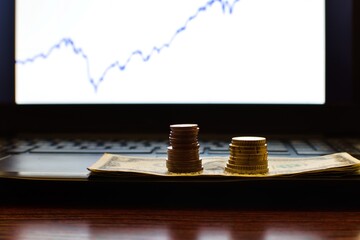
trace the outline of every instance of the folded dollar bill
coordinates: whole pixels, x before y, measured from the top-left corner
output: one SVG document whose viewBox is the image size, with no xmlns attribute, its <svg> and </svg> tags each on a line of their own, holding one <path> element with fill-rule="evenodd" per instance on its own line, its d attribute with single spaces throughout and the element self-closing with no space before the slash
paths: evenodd
<svg viewBox="0 0 360 240">
<path fill-rule="evenodd" d="M 96 162 L 88 168 L 93 174 L 104 176 L 131 176 L 135 175 L 148 176 L 157 176 L 172 177 L 176 176 L 211 177 L 255 177 L 260 178 L 280 176 L 289 177 L 303 175 L 333 175 L 337 176 L 358 174 L 360 171 L 360 161 L 346 152 L 321 156 L 301 158 L 273 157 L 268 157 L 268 162 L 269 172 L 265 174 L 256 174 L 249 175 L 243 174 L 229 173 L 225 171 L 225 167 L 228 157 L 206 157 L 202 159 L 203 167 L 202 171 L 195 173 L 169 173 L 166 166 L 166 158 L 128 156 L 124 155 L 105 154 Z"/>
</svg>

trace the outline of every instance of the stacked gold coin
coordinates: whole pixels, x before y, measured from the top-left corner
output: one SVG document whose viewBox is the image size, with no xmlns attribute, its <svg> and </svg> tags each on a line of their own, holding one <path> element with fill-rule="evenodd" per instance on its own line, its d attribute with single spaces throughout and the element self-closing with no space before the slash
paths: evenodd
<svg viewBox="0 0 360 240">
<path fill-rule="evenodd" d="M 168 157 L 166 164 L 169 172 L 178 173 L 184 173 L 197 172 L 203 169 L 202 165 L 202 161 L 199 157 L 199 149 L 198 136 L 199 128 L 197 124 L 174 124 L 176 125 L 170 125 L 171 132 L 170 130 L 169 140 L 170 144 L 167 151 Z"/>
<path fill-rule="evenodd" d="M 268 166 L 267 155 L 268 157 L 266 138 L 262 137 L 234 137 L 229 145 L 230 155 L 228 162 L 225 168 L 226 171 L 230 173 L 247 174 L 264 174 L 268 172 Z"/>
</svg>

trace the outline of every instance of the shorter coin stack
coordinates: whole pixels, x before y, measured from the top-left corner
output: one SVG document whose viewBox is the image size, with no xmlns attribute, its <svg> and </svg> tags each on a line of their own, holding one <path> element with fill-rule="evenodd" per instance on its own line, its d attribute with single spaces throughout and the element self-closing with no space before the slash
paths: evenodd
<svg viewBox="0 0 360 240">
<path fill-rule="evenodd" d="M 228 162 L 225 168 L 226 171 L 230 173 L 247 174 L 264 174 L 268 172 L 268 164 L 267 155 L 268 157 L 266 138 L 260 137 L 234 137 L 229 145 L 230 155 Z"/>
<path fill-rule="evenodd" d="M 199 157 L 199 149 L 198 136 L 199 128 L 197 124 L 176 124 L 174 125 L 170 125 L 170 132 L 169 139 L 170 145 L 167 150 L 168 158 L 165 162 L 169 172 L 178 173 L 185 173 L 198 172 L 203 169 L 202 165 L 202 161 Z"/>
</svg>

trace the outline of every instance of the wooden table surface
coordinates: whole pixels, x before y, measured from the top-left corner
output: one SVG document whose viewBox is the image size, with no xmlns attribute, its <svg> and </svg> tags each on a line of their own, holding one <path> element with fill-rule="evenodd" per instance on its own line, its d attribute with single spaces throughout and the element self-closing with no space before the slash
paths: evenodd
<svg viewBox="0 0 360 240">
<path fill-rule="evenodd" d="M 314 240 L 323 239 L 360 239 L 360 194 L 358 190 L 358 182 L 337 185 L 330 181 L 321 184 L 313 181 L 255 182 L 216 184 L 200 183 L 182 184 L 168 183 L 140 184 L 98 182 L 94 183 L 56 182 L 3 181 L 0 185 L 0 240 L 7 239 L 21 240 L 34 239 L 38 240 L 49 239 L 156 239 L 164 240 L 173 239 L 194 239 L 198 240 L 209 239 L 221 240 L 236 239 L 263 239 L 267 240 L 308 239 Z M 255 191 L 246 191 L 251 188 Z"/>
<path fill-rule="evenodd" d="M 82 239 L 215 239 L 219 240 L 226 239 L 360 239 L 360 211 L 321 210 L 251 210 L 224 208 L 204 208 L 148 207 L 129 207 L 113 206 L 109 207 L 91 206 L 62 206 L 56 205 L 43 207 L 34 205 L 22 206 L 8 204 L 0 206 L 0 239 Z"/>
</svg>

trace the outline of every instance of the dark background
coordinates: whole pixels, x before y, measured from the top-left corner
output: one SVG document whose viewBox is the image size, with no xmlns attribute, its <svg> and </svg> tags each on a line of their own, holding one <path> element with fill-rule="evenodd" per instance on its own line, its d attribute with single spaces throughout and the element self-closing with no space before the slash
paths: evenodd
<svg viewBox="0 0 360 240">
<path fill-rule="evenodd" d="M 14 73 L 14 41 L 15 37 L 14 26 L 15 0 L 0 0 L 0 133 L 4 135 L 10 135 L 22 133 L 41 132 L 45 133 L 56 132 L 126 133 L 136 131 L 140 133 L 167 132 L 169 124 L 189 122 L 198 123 L 203 133 L 260 133 L 265 134 L 298 133 L 333 134 L 356 135 L 360 133 L 359 114 L 360 107 L 359 70 L 359 1 L 351 0 L 327 0 L 326 23 L 327 21 L 326 36 L 327 83 L 326 94 L 327 98 L 325 106 L 287 105 L 126 105 L 73 105 L 69 106 L 55 105 L 50 106 L 40 105 L 17 106 L 14 102 Z"/>
</svg>

